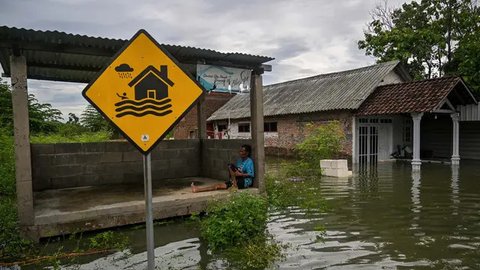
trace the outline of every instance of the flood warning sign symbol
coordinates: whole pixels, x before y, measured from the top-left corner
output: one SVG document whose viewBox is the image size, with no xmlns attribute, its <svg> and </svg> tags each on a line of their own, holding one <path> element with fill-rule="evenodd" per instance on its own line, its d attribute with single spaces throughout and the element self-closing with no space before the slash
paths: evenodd
<svg viewBox="0 0 480 270">
<path fill-rule="evenodd" d="M 188 73 L 182 69 L 180 65 L 173 57 L 144 30 L 140 30 L 112 59 L 111 61 L 83 91 L 83 96 L 107 119 L 122 132 L 124 136 L 138 148 L 144 154 L 148 153 L 185 115 L 195 104 L 205 91 L 201 85 Z"/>
<path fill-rule="evenodd" d="M 168 98 L 169 87 L 175 86 L 174 84 L 168 77 L 168 66 L 164 65 L 160 66 L 160 70 L 150 65 L 132 80 L 128 83 L 128 87 L 133 88 L 134 95 L 134 99 L 130 99 L 124 91 L 122 95 L 116 94 L 122 100 L 119 102 L 115 103 L 117 113 L 116 117 L 130 116 L 139 117 L 144 116 L 149 114 L 159 116 L 164 116 L 173 112 L 170 98 Z M 119 71 L 121 67 L 130 67 L 125 63 L 114 69 L 119 73 L 125 73 L 123 70 Z M 122 79 L 128 75 L 119 75 Z M 133 71 L 133 67 L 127 70 Z"/>
</svg>

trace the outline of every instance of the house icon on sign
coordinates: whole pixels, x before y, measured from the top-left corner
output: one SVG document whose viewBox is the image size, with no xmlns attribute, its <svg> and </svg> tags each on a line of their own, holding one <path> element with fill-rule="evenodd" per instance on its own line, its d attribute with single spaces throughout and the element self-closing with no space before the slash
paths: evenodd
<svg viewBox="0 0 480 270">
<path fill-rule="evenodd" d="M 154 66 L 150 65 L 137 76 L 128 84 L 130 87 L 134 87 L 135 91 L 135 100 L 140 100 L 148 98 L 159 100 L 163 99 L 168 97 L 168 88 L 175 84 L 168 78 L 167 67 L 168 66 L 164 65 L 160 66 L 160 70 L 156 69 Z"/>
</svg>

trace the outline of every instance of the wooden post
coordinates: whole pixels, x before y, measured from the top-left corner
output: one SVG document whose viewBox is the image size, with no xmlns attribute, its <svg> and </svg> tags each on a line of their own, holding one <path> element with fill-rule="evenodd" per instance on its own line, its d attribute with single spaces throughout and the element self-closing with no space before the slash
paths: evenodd
<svg viewBox="0 0 480 270">
<path fill-rule="evenodd" d="M 196 106 L 197 108 L 197 133 L 198 131 L 197 137 L 199 140 L 199 145 L 200 143 L 198 155 L 200 176 L 205 176 L 204 166 L 203 161 L 203 150 L 204 142 L 202 141 L 206 140 L 207 136 L 206 131 L 206 124 L 205 103 L 205 96 L 202 96 Z"/>
<path fill-rule="evenodd" d="M 199 101 L 197 105 L 197 117 L 198 133 L 197 135 L 198 139 L 202 140 L 207 138 L 206 127 L 206 123 L 205 104 L 205 96 L 204 96 L 199 99 Z"/>
<path fill-rule="evenodd" d="M 265 192 L 265 162 L 264 139 L 264 126 L 263 103 L 263 89 L 261 71 L 252 71 L 250 98 L 251 124 L 252 128 L 251 131 L 253 146 L 253 155 L 255 170 L 255 186 L 258 187 L 261 193 Z"/>
<path fill-rule="evenodd" d="M 15 171 L 16 183 L 17 205 L 19 223 L 25 236 L 31 238 L 35 238 L 35 236 L 31 237 L 31 232 L 28 228 L 34 225 L 34 215 L 33 200 L 32 179 L 31 158 L 29 132 L 28 100 L 27 79 L 27 71 L 26 60 L 24 56 L 10 56 L 11 70 L 12 97 L 13 111 L 14 134 L 15 156 Z"/>
</svg>

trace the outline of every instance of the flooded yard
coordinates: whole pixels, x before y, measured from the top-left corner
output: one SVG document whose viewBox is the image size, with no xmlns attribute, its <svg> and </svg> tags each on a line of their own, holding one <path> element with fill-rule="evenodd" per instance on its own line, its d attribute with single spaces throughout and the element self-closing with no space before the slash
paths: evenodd
<svg viewBox="0 0 480 270">
<path fill-rule="evenodd" d="M 424 164 L 420 174 L 412 174 L 410 163 L 386 162 L 364 172 L 358 172 L 348 179 L 341 179 L 324 177 L 317 182 L 328 205 L 328 210 L 312 220 L 307 218 L 301 210 L 293 209 L 288 213 L 271 211 L 268 229 L 275 239 L 288 245 L 284 252 L 286 256 L 283 260 L 276 262 L 275 269 L 480 269 L 480 163 L 463 161 L 459 169 L 445 164 Z M 155 225 L 156 269 L 229 269 L 225 259 L 212 255 L 204 241 L 199 238 L 200 232 L 195 225 L 187 221 L 166 222 Z M 83 257 L 73 269 L 146 269 L 145 230 L 131 227 L 122 230 L 133 240 L 129 255 L 117 253 L 102 257 Z M 324 237 L 319 239 L 314 227 L 321 223 L 325 228 Z"/>
</svg>

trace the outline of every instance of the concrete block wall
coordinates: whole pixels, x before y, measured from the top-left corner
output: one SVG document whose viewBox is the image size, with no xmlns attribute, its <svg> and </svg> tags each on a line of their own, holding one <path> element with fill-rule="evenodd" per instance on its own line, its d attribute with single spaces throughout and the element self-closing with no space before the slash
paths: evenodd
<svg viewBox="0 0 480 270">
<path fill-rule="evenodd" d="M 348 165 L 347 160 L 320 160 L 320 166 L 322 171 L 322 175 L 336 177 L 347 177 L 352 175 L 352 171 L 348 171 Z"/>
<path fill-rule="evenodd" d="M 143 183 L 143 158 L 140 152 L 128 142 L 101 142 L 97 143 L 73 143 L 51 144 L 31 144 L 32 160 L 32 174 L 34 191 L 63 188 L 124 183 Z M 159 143 L 151 153 L 152 171 L 152 181 L 159 181 L 163 179 L 197 176 L 200 174 L 200 162 L 199 158 L 200 140 L 166 140 Z"/>
<path fill-rule="evenodd" d="M 223 180 L 227 180 L 228 176 L 227 163 L 234 163 L 239 157 L 239 150 L 242 145 L 247 144 L 252 145 L 252 140 L 233 139 L 235 140 L 204 140 L 202 143 L 202 170 L 201 174 L 206 177 Z"/>
</svg>

